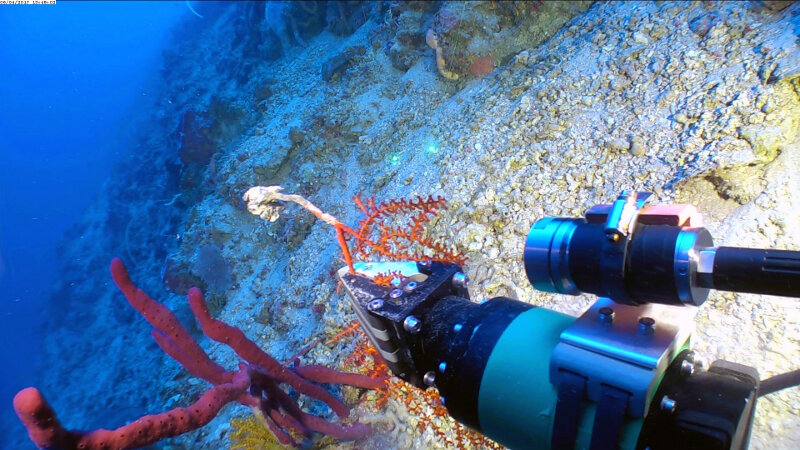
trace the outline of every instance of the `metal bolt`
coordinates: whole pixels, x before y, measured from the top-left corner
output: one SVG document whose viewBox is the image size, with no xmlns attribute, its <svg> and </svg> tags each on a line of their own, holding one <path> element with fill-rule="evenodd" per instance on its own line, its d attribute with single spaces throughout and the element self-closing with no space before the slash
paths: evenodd
<svg viewBox="0 0 800 450">
<path fill-rule="evenodd" d="M 694 364 L 686 360 L 684 360 L 681 364 L 680 370 L 681 374 L 688 377 L 689 376 L 693 375 L 695 371 L 695 367 Z"/>
<path fill-rule="evenodd" d="M 603 307 L 598 310 L 598 317 L 601 323 L 605 323 L 609 324 L 613 322 L 614 316 L 614 312 L 612 308 L 608 307 Z"/>
<path fill-rule="evenodd" d="M 458 323 L 453 326 L 453 330 L 456 332 L 459 332 L 463 327 L 463 325 L 459 323 Z"/>
<path fill-rule="evenodd" d="M 418 287 L 418 283 L 414 281 L 409 281 L 403 288 L 403 289 L 406 293 L 410 293 Z"/>
<path fill-rule="evenodd" d="M 619 241 L 621 236 L 617 233 L 612 231 L 609 231 L 605 233 L 606 238 L 611 242 L 615 243 Z"/>
<path fill-rule="evenodd" d="M 403 291 L 399 289 L 394 289 L 390 292 L 389 297 L 395 299 L 400 297 L 403 295 Z"/>
<path fill-rule="evenodd" d="M 705 360 L 700 356 L 699 356 L 694 352 L 689 352 L 686 356 L 685 360 L 691 362 L 694 367 L 694 371 L 700 370 L 704 368 L 706 364 Z"/>
<path fill-rule="evenodd" d="M 413 315 L 409 315 L 404 319 L 403 324 L 404 329 L 408 332 L 412 334 L 418 333 L 421 329 L 421 321 Z"/>
<path fill-rule="evenodd" d="M 463 289 L 467 289 L 468 277 L 464 273 L 460 272 L 456 272 L 452 278 L 452 282 L 454 287 Z"/>
<path fill-rule="evenodd" d="M 671 413 L 675 412 L 677 405 L 676 401 L 672 399 L 666 395 L 664 395 L 661 400 L 660 404 L 660 408 L 665 411 L 667 411 Z"/>
<path fill-rule="evenodd" d="M 435 372 L 431 371 L 429 371 L 424 374 L 423 378 L 423 382 L 428 386 L 433 386 L 435 381 Z"/>
<path fill-rule="evenodd" d="M 695 370 L 704 370 L 707 366 L 707 362 L 704 358 L 700 357 L 696 357 L 693 363 L 695 367 Z"/>
<path fill-rule="evenodd" d="M 639 319 L 638 332 L 643 335 L 648 335 L 653 334 L 655 325 L 655 320 L 649 317 L 643 317 Z"/>
<path fill-rule="evenodd" d="M 440 373 L 444 373 L 446 369 L 447 365 L 447 363 L 445 362 L 440 362 L 438 366 L 438 369 Z"/>
<path fill-rule="evenodd" d="M 380 309 L 383 307 L 384 303 L 383 299 L 379 298 L 375 298 L 368 303 L 367 308 L 371 311 L 375 311 Z"/>
</svg>

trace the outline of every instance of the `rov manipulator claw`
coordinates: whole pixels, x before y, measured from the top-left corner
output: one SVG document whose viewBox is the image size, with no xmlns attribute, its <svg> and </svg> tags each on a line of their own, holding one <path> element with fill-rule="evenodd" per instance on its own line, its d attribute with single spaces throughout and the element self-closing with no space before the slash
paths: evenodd
<svg viewBox="0 0 800 450">
<path fill-rule="evenodd" d="M 344 268 L 338 274 L 366 332 L 393 373 L 419 388 L 437 387 L 450 416 L 513 449 L 746 449 L 758 396 L 800 384 L 800 369 L 761 381 L 755 368 L 720 359 L 707 366 L 692 352 L 690 342 L 696 314 L 711 289 L 800 297 L 800 251 L 715 247 L 695 208 L 684 205 L 643 206 L 649 194 L 625 191 L 613 204 L 591 207 L 583 218 L 543 218 L 534 224 L 525 243 L 523 262 L 529 281 L 540 291 L 576 295 L 587 292 L 599 296 L 593 305 L 578 318 L 501 296 L 478 303 L 471 302 L 463 269 L 455 264 L 399 262 L 358 263 L 354 274 Z M 371 282 L 376 274 L 397 274 L 389 287 Z"/>
</svg>

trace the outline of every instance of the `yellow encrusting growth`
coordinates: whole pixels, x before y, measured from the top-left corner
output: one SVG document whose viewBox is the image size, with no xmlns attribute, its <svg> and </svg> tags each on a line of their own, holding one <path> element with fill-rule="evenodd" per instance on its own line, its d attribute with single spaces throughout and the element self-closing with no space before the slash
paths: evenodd
<svg viewBox="0 0 800 450">
<path fill-rule="evenodd" d="M 443 53 L 443 50 L 433 29 L 429 29 L 426 34 L 426 42 L 428 46 L 435 50 L 437 67 L 441 75 L 450 80 L 458 80 L 459 76 L 457 73 L 450 71 L 446 68 L 446 64 Z"/>
<path fill-rule="evenodd" d="M 230 423 L 232 431 L 230 435 L 230 450 L 277 450 L 286 448 L 280 444 L 268 428 L 264 419 L 260 412 L 254 409 L 254 415 L 241 418 L 233 418 Z"/>
</svg>

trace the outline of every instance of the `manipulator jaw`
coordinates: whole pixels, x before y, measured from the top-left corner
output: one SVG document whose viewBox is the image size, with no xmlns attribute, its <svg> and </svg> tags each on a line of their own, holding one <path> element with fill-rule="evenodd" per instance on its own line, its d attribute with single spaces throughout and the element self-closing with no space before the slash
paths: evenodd
<svg viewBox="0 0 800 450">
<path fill-rule="evenodd" d="M 623 448 L 710 448 L 746 448 L 760 384 L 756 369 L 718 360 L 703 372 L 689 349 L 696 311 L 711 288 L 800 296 L 800 252 L 715 247 L 694 208 L 684 205 L 660 205 L 644 209 L 644 195 L 626 192 L 612 205 L 599 205 L 587 211 L 585 218 L 542 218 L 534 226 L 525 245 L 524 266 L 532 285 L 539 290 L 568 294 L 591 293 L 599 297 L 596 303 L 578 318 L 503 297 L 480 303 L 470 302 L 463 273 L 459 266 L 436 263 L 357 263 L 353 274 L 345 267 L 338 275 L 369 337 L 395 375 L 420 388 L 436 386 L 451 417 L 514 449 L 540 447 L 550 436 L 552 448 L 589 447 L 588 435 L 597 448 L 617 448 L 620 442 L 628 443 Z M 578 420 L 584 412 L 593 414 L 593 426 L 579 428 Z M 399 275 L 384 286 L 373 281 L 379 273 Z M 516 433 L 538 425 L 538 433 Z"/>
<path fill-rule="evenodd" d="M 436 366 L 434 353 L 426 341 L 436 336 L 437 342 L 446 321 L 434 320 L 429 316 L 432 309 L 438 304 L 440 309 L 446 302 L 438 301 L 447 297 L 457 298 L 459 303 L 471 303 L 466 285 L 466 277 L 459 265 L 434 262 L 405 262 L 361 262 L 354 265 L 355 273 L 351 273 L 346 266 L 338 271 L 338 275 L 350 301 L 367 335 L 391 371 L 407 382 L 423 389 L 434 384 L 430 368 Z M 375 283 L 376 275 L 393 275 L 388 286 Z"/>
<path fill-rule="evenodd" d="M 438 262 L 422 263 L 371 263 L 355 266 L 355 275 L 344 268 L 338 274 L 367 334 L 393 373 L 407 382 L 421 389 L 435 387 L 450 415 L 462 424 L 491 436 L 482 424 L 481 417 L 504 417 L 480 399 L 486 395 L 493 396 L 494 389 L 506 383 L 485 383 L 486 376 L 518 365 L 517 351 L 529 360 L 533 353 L 528 341 L 520 341 L 505 332 L 527 312 L 537 310 L 560 323 L 570 322 L 572 318 L 515 300 L 501 297 L 478 303 L 469 300 L 466 277 L 458 265 Z M 385 287 L 372 281 L 378 273 L 387 273 L 403 273 Z M 501 348 L 515 347 L 512 352 L 492 359 Z M 502 401 L 490 403 L 503 411 Z M 544 381 L 546 375 L 542 373 L 535 377 Z M 533 347 L 538 347 L 539 339 L 533 339 Z M 520 368 L 518 374 L 524 374 L 527 370 Z M 546 345 L 541 347 L 545 353 L 549 351 Z M 499 345 L 504 336 L 506 345 Z"/>
</svg>

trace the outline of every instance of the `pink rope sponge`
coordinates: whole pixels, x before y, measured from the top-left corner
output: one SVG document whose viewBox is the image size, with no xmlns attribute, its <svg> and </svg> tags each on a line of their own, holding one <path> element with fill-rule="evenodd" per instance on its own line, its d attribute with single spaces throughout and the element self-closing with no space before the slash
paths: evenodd
<svg viewBox="0 0 800 450">
<path fill-rule="evenodd" d="M 191 308 L 206 336 L 231 348 L 243 360 L 236 371 L 228 371 L 211 360 L 169 309 L 150 297 L 133 283 L 122 261 L 116 257 L 111 264 L 112 278 L 132 306 L 153 326 L 152 335 L 160 347 L 194 376 L 204 379 L 214 385 L 192 405 L 153 415 L 147 415 L 114 430 L 73 431 L 63 428 L 55 413 L 38 389 L 31 387 L 21 390 L 13 400 L 14 409 L 28 431 L 30 439 L 40 448 L 56 449 L 125 449 L 141 447 L 203 427 L 211 421 L 226 404 L 234 401 L 260 411 L 271 431 L 281 444 L 297 446 L 293 436 L 310 436 L 317 431 L 338 439 L 355 439 L 367 435 L 371 430 L 368 425 L 358 423 L 348 424 L 334 423 L 302 411 L 298 404 L 279 386 L 286 383 L 300 393 L 324 402 L 343 420 L 349 416 L 348 407 L 317 383 L 344 384 L 367 389 L 376 389 L 383 386 L 385 379 L 337 371 L 323 366 L 313 365 L 286 367 L 262 350 L 239 329 L 212 318 L 209 313 L 201 291 L 192 287 L 188 295 Z"/>
</svg>

